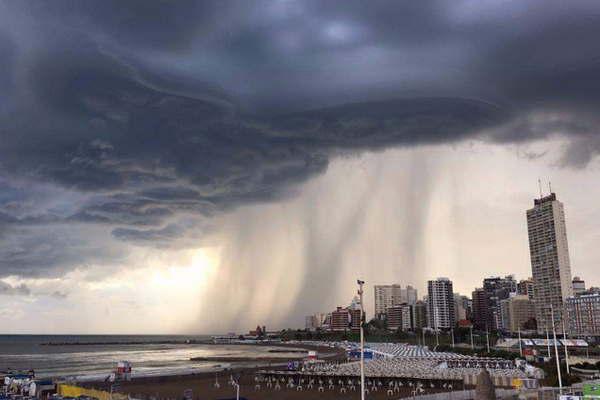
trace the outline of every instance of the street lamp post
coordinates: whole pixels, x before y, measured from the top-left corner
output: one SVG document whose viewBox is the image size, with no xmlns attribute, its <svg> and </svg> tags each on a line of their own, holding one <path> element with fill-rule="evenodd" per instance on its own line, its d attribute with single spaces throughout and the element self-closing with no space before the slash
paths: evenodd
<svg viewBox="0 0 600 400">
<path fill-rule="evenodd" d="M 546 323 L 546 331 L 547 345 L 547 349 L 548 357 L 551 358 L 550 349 L 550 344 L 549 333 L 548 326 Z"/>
<path fill-rule="evenodd" d="M 234 380 L 232 380 L 232 384 L 236 389 L 236 400 L 240 400 L 239 399 L 240 386 L 239 383 Z"/>
<path fill-rule="evenodd" d="M 487 351 L 488 355 L 490 352 L 490 346 L 489 333 L 489 329 L 486 325 L 486 339 Z"/>
<path fill-rule="evenodd" d="M 473 326 L 471 323 L 470 330 L 471 347 L 472 350 L 474 350 L 474 346 L 473 331 Z"/>
<path fill-rule="evenodd" d="M 438 321 L 438 315 L 437 315 L 434 310 L 434 323 L 436 339 L 436 351 L 438 346 L 439 348 L 439 340 Z"/>
<path fill-rule="evenodd" d="M 360 320 L 360 349 L 361 353 L 360 362 L 360 380 L 361 396 L 361 400 L 365 400 L 365 390 L 364 359 L 364 325 L 365 319 L 364 315 L 363 298 L 363 289 L 364 281 L 360 280 L 357 280 L 357 284 L 359 285 L 359 290 L 358 292 L 360 300 L 360 309 L 361 313 Z"/>
<path fill-rule="evenodd" d="M 563 334 L 564 344 L 563 342 L 565 356 L 566 368 L 567 374 L 570 374 L 569 358 L 567 344 L 567 338 L 566 334 L 564 316 L 565 316 L 565 312 L 563 310 L 562 323 Z"/>
<path fill-rule="evenodd" d="M 558 378 L 559 382 L 559 389 L 561 394 L 562 392 L 562 380 L 560 367 L 560 363 L 558 350 L 556 334 L 555 326 L 554 322 L 556 321 L 554 319 L 553 306 L 554 305 L 550 304 L 551 314 L 552 327 L 554 344 L 557 369 Z"/>
<path fill-rule="evenodd" d="M 521 330 L 519 325 L 518 332 L 518 336 L 519 346 L 520 356 L 523 357 L 522 343 L 521 338 Z"/>
</svg>

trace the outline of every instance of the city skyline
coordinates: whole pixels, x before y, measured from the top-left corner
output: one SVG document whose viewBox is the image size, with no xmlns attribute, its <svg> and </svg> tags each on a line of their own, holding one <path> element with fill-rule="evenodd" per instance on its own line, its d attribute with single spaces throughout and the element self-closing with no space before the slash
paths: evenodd
<svg viewBox="0 0 600 400">
<path fill-rule="evenodd" d="M 453 329 L 460 320 L 466 320 L 474 327 L 479 329 L 517 332 L 535 320 L 538 334 L 547 332 L 550 326 L 565 324 L 571 333 L 594 332 L 600 331 L 594 316 L 597 310 L 595 304 L 600 302 L 600 289 L 596 286 L 592 292 L 587 290 L 585 280 L 571 274 L 564 206 L 548 183 L 549 193 L 544 194 L 540 179 L 539 184 L 539 197 L 533 199 L 534 207 L 526 211 L 531 270 L 531 277 L 516 280 L 514 274 L 509 274 L 504 277 L 491 275 L 484 278 L 481 287 L 475 287 L 470 298 L 454 291 L 452 280 L 445 277 L 427 281 L 427 294 L 420 298 L 411 283 L 404 287 L 398 282 L 373 285 L 374 303 L 372 318 L 386 322 L 388 329 L 394 331 L 399 328 L 404 331 L 415 329 L 415 305 L 422 298 L 427 310 L 428 328 L 433 329 Z M 327 324 L 307 324 L 307 330 Z M 328 314 L 314 314 L 313 321 L 319 316 Z M 554 325 L 549 321 L 552 314 L 554 318 Z M 471 305 L 467 308 L 463 301 L 468 301 Z"/>
<path fill-rule="evenodd" d="M 0 323 L 6 333 L 215 333 L 249 329 L 258 323 L 273 327 L 301 326 L 303 315 L 336 308 L 350 299 L 357 276 L 366 281 L 366 310 L 373 312 L 372 284 L 412 284 L 422 296 L 428 280 L 447 275 L 454 283 L 454 291 L 468 296 L 489 275 L 531 277 L 525 212 L 538 195 L 538 180 L 549 181 L 565 207 L 572 275 L 598 285 L 600 262 L 599 165 L 600 47 L 600 6 L 590 1 L 505 2 L 443 1 L 397 2 L 251 0 L 240 2 L 197 0 L 175 2 L 58 0 L 50 2 L 0 0 L 0 251 Z"/>
</svg>

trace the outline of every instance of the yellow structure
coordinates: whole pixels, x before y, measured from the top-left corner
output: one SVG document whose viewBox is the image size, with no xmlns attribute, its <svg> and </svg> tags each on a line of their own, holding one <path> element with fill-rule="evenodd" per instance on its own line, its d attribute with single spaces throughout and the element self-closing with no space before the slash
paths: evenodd
<svg viewBox="0 0 600 400">
<path fill-rule="evenodd" d="M 110 392 L 65 384 L 58 384 L 58 394 L 64 397 L 77 397 L 82 395 L 91 397 L 95 398 L 99 400 L 127 400 L 128 396 L 124 394 L 118 393 L 114 393 L 111 396 Z"/>
</svg>

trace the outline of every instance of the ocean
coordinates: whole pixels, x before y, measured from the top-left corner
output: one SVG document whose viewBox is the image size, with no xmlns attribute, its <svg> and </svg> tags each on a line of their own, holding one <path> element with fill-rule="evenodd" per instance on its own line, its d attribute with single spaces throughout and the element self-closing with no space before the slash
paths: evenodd
<svg viewBox="0 0 600 400">
<path fill-rule="evenodd" d="M 269 346 L 195 344 L 194 341 L 208 340 L 208 336 L 189 336 L 169 335 L 165 336 L 147 335 L 0 335 L 0 371 L 9 369 L 24 370 L 34 369 L 36 377 L 74 377 L 86 379 L 102 379 L 113 371 L 118 361 L 126 360 L 132 363 L 132 376 L 172 375 L 217 370 L 225 367 L 258 364 L 251 360 L 256 357 L 281 357 L 282 361 L 297 354 L 289 353 L 272 353 L 268 351 L 277 348 Z M 203 361 L 189 361 L 193 357 L 223 357 L 248 358 L 248 361 L 223 362 Z M 99 344 L 71 345 L 62 343 L 136 343 L 137 344 Z M 46 343 L 61 343 L 57 345 L 43 345 Z M 160 342 L 178 342 L 176 343 L 158 343 Z M 186 341 L 193 342 L 186 345 Z"/>
</svg>

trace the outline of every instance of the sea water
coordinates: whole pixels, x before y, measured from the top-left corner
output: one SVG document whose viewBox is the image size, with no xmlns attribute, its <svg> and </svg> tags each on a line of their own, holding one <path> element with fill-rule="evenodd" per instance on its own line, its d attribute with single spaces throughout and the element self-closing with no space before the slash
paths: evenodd
<svg viewBox="0 0 600 400">
<path fill-rule="evenodd" d="M 74 377 L 86 379 L 102 379 L 110 374 L 119 360 L 126 360 L 132 363 L 133 376 L 169 375 L 211 371 L 228 367 L 248 364 L 255 365 L 254 357 L 276 357 L 284 360 L 298 355 L 291 353 L 269 353 L 275 347 L 250 345 L 220 345 L 193 343 L 208 340 L 208 336 L 186 336 L 172 335 L 166 336 L 144 335 L 0 335 L 0 371 L 9 369 L 22 370 L 34 369 L 36 377 Z M 248 358 L 247 362 L 234 362 L 190 361 L 191 357 L 223 357 Z M 130 343 L 128 344 L 94 344 L 76 345 L 63 343 Z M 62 343 L 58 345 L 43 345 L 48 343 Z"/>
</svg>

